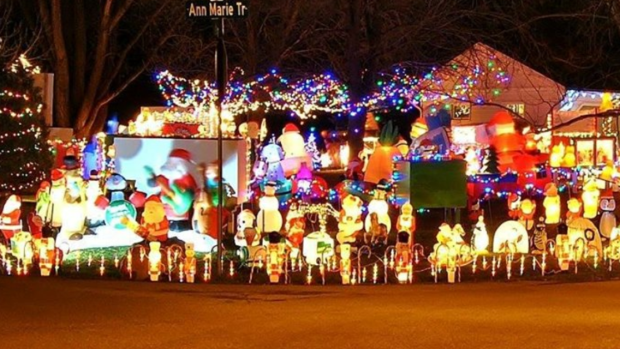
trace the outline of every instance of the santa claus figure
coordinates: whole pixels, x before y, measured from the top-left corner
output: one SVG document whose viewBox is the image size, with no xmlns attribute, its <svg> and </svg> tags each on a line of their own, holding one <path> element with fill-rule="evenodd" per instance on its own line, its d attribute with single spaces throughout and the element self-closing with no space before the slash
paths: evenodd
<svg viewBox="0 0 620 349">
<path fill-rule="evenodd" d="M 278 139 L 279 144 L 280 143 L 285 154 L 282 164 L 285 176 L 288 177 L 298 172 L 302 162 L 311 163 L 311 159 L 306 152 L 304 140 L 297 126 L 289 122 L 284 128 L 282 134 Z"/>
<path fill-rule="evenodd" d="M 161 168 L 160 175 L 154 176 L 151 170 L 147 168 L 147 172 L 153 177 L 149 180 L 149 185 L 158 187 L 160 190 L 160 198 L 164 205 L 167 219 L 170 221 L 170 230 L 177 231 L 192 230 L 189 218 L 189 214 L 197 187 L 195 180 L 190 172 L 193 165 L 190 154 L 187 150 L 181 149 L 174 149 L 170 154 L 166 162 Z"/>
<path fill-rule="evenodd" d="M 158 196 L 151 196 L 145 200 L 144 211 L 142 215 L 141 224 L 142 232 L 146 239 L 150 241 L 158 241 L 163 242 L 168 239 L 169 225 L 168 219 L 166 217 L 166 213 L 161 201 Z"/>
<path fill-rule="evenodd" d="M 2 212 L 0 215 L 0 226 L 2 226 L 2 232 L 7 239 L 11 239 L 15 232 L 19 232 L 21 229 L 20 219 L 21 215 L 21 198 L 16 195 L 11 195 L 7 200 L 4 205 Z"/>
</svg>

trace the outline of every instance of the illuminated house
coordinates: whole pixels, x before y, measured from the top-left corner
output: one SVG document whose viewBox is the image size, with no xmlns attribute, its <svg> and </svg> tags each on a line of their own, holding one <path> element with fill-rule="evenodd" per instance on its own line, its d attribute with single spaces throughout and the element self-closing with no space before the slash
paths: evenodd
<svg viewBox="0 0 620 349">
<path fill-rule="evenodd" d="M 538 131 L 553 128 L 554 138 L 561 137 L 573 138 L 578 137 L 606 137 L 615 136 L 618 132 L 618 118 L 612 114 L 620 109 L 620 93 L 588 90 L 572 90 L 516 60 L 484 44 L 477 43 L 447 64 L 441 69 L 446 71 L 446 76 L 458 77 L 444 79 L 441 87 L 446 94 L 455 87 L 454 83 L 460 75 L 468 73 L 473 67 L 486 65 L 486 69 L 492 68 L 490 64 L 498 67 L 508 75 L 508 81 L 499 85 L 494 81 L 495 77 L 489 74 L 473 88 L 467 100 L 445 98 L 442 107 L 450 113 L 453 132 L 453 142 L 463 145 L 482 143 L 487 144 L 490 131 L 488 124 L 497 112 L 503 110 L 509 111 L 517 125 L 524 127 L 528 124 Z M 429 102 L 422 104 L 423 114 L 432 114 L 433 105 Z M 612 110 L 609 117 L 588 117 L 588 115 L 595 115 L 607 112 Z M 595 148 L 600 148 L 597 140 Z M 521 117 L 524 122 L 518 122 Z"/>
<path fill-rule="evenodd" d="M 449 99 L 444 100 L 444 108 L 450 111 L 452 118 L 452 126 L 465 126 L 485 124 L 498 112 L 502 110 L 510 110 L 515 118 L 521 117 L 537 127 L 542 127 L 546 126 L 548 115 L 561 100 L 566 89 L 560 84 L 516 60 L 492 48 L 481 43 L 477 43 L 444 66 L 448 78 L 444 80 L 442 88 L 446 91 L 454 89 L 454 78 L 469 72 L 474 67 L 481 66 L 488 70 L 496 67 L 506 73 L 508 81 L 498 85 L 493 74 L 488 74 L 472 90 L 467 100 Z M 423 113 L 429 113 L 431 106 L 427 103 L 423 103 Z"/>
</svg>

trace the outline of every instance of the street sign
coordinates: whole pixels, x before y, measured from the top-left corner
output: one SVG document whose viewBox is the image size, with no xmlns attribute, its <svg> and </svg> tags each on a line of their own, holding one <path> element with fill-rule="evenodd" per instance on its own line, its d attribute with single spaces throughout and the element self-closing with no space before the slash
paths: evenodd
<svg viewBox="0 0 620 349">
<path fill-rule="evenodd" d="M 186 3 L 187 18 L 206 18 L 215 19 L 238 18 L 243 18 L 248 16 L 248 7 L 246 1 L 235 1 L 213 0 L 193 0 Z"/>
</svg>

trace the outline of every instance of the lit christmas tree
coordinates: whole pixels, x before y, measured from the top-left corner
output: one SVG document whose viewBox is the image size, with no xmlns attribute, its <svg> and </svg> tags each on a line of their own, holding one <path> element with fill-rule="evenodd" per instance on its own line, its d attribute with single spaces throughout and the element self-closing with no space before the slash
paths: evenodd
<svg viewBox="0 0 620 349">
<path fill-rule="evenodd" d="M 492 146 L 487 149 L 486 155 L 484 159 L 484 165 L 482 173 L 487 174 L 500 174 L 498 156 L 495 147 Z"/>
<path fill-rule="evenodd" d="M 23 55 L 17 61 L 4 68 L 0 73 L 0 126 L 0 163 L 2 167 L 0 174 L 0 192 L 21 193 L 33 192 L 49 171 L 51 164 L 51 154 L 45 138 L 44 129 L 44 123 L 41 117 L 42 106 L 41 98 L 34 84 L 33 74 L 38 73 L 38 67 L 33 67 Z"/>
<path fill-rule="evenodd" d="M 312 160 L 312 167 L 315 171 L 321 168 L 321 155 L 317 147 L 316 142 L 316 138 L 314 134 L 315 133 L 310 133 L 308 140 L 305 145 L 305 149 L 307 153 L 311 156 Z"/>
</svg>

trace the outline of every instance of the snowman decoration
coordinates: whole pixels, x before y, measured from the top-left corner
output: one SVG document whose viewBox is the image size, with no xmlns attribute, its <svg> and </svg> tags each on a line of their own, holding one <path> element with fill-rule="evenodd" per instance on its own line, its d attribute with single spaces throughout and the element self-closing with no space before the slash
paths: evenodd
<svg viewBox="0 0 620 349">
<path fill-rule="evenodd" d="M 603 212 L 600 219 L 599 228 L 601 235 L 606 238 L 610 238 L 612 231 L 617 225 L 617 220 L 614 212 L 616 208 L 616 204 L 613 195 L 614 194 L 610 191 L 604 194 L 601 198 L 600 207 Z"/>
<path fill-rule="evenodd" d="M 389 208 L 386 198 L 387 183 L 383 179 L 376 187 L 374 197 L 368 205 L 368 213 L 365 219 L 365 228 L 367 232 L 371 230 L 372 223 L 371 216 L 374 212 L 377 216 L 379 224 L 384 224 L 388 233 L 391 231 L 391 220 L 388 214 Z"/>
<path fill-rule="evenodd" d="M 51 226 L 54 228 L 59 228 L 62 226 L 62 222 L 64 198 L 66 190 L 66 181 L 64 175 L 61 171 L 57 170 L 52 170 L 51 180 L 50 197 L 51 215 L 50 213 L 51 221 Z"/>
<path fill-rule="evenodd" d="M 67 183 L 66 193 L 64 199 L 62 215 L 62 227 L 60 231 L 61 238 L 72 240 L 81 240 L 85 231 L 86 217 L 86 212 L 87 210 L 85 192 L 83 185 L 76 181 L 71 181 Z"/>
<path fill-rule="evenodd" d="M 276 185 L 274 182 L 268 182 L 263 193 L 265 194 L 259 201 L 259 206 L 260 210 L 257 219 L 257 230 L 261 233 L 279 232 L 283 224 L 283 220 L 280 212 L 279 211 L 279 202 L 275 195 Z"/>
<path fill-rule="evenodd" d="M 96 171 L 91 171 L 89 179 L 86 185 L 86 195 L 87 217 L 87 223 L 88 227 L 96 227 L 103 224 L 105 217 L 105 208 L 103 202 L 103 192 L 100 184 L 99 175 Z"/>
<path fill-rule="evenodd" d="M 311 163 L 311 159 L 306 152 L 304 139 L 296 125 L 289 123 L 284 128 L 282 134 L 278 139 L 278 143 L 280 143 L 284 152 L 284 159 L 282 162 L 282 166 L 286 177 L 296 174 L 299 170 L 302 163 Z"/>
</svg>

